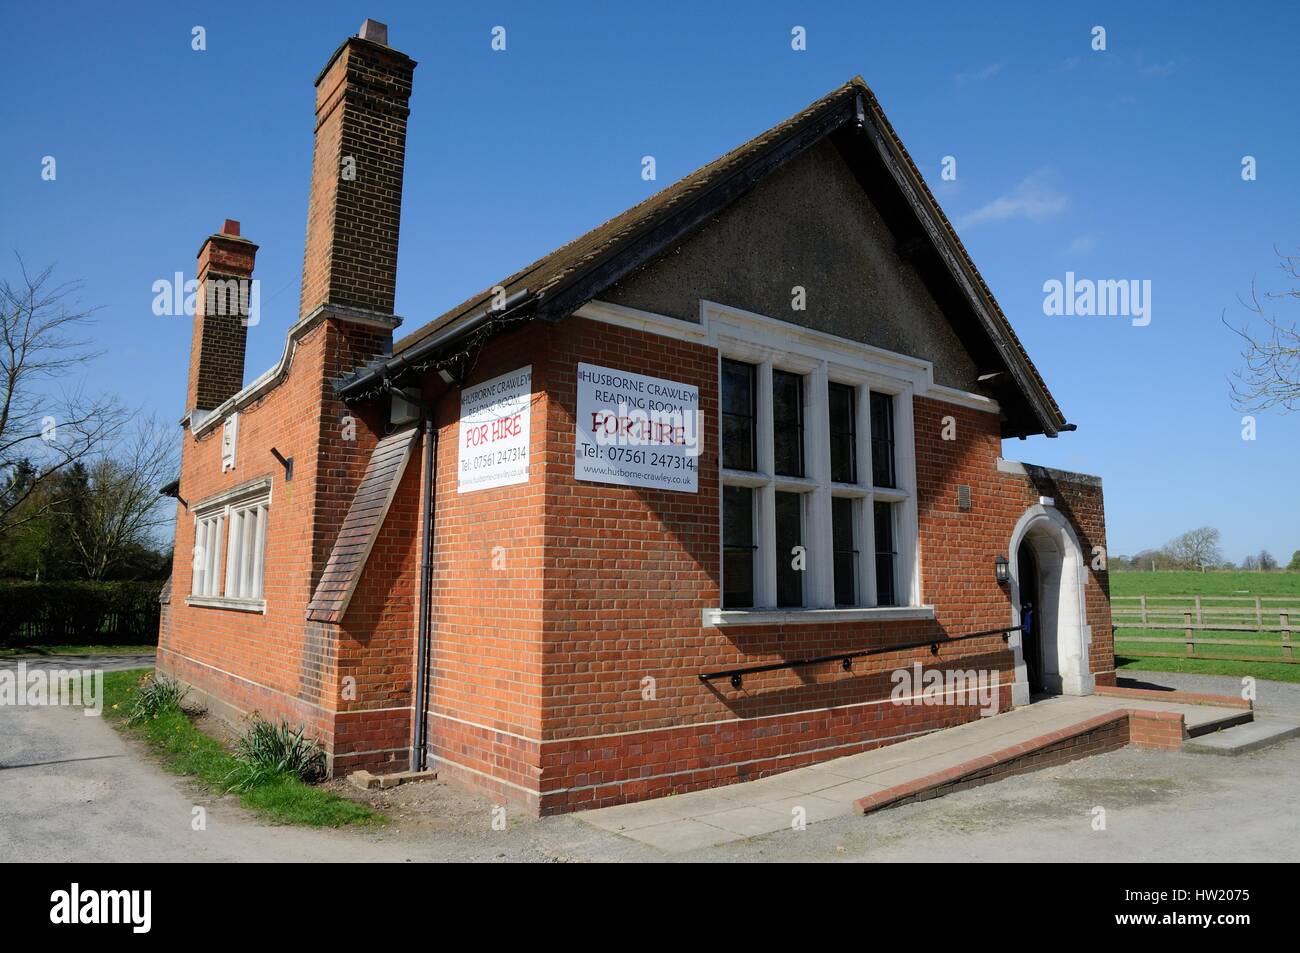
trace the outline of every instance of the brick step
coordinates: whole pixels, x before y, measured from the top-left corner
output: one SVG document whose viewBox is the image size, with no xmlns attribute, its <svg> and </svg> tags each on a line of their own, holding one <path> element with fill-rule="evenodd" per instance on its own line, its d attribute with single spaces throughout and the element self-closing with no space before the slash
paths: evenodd
<svg viewBox="0 0 1300 953">
<path fill-rule="evenodd" d="M 1186 732 L 1188 738 L 1196 738 L 1215 733 L 1231 728 L 1248 724 L 1255 720 L 1254 712 L 1247 710 L 1237 714 L 1229 715 L 1188 725 Z M 1183 748 L 1187 749 L 1186 743 Z"/>
</svg>

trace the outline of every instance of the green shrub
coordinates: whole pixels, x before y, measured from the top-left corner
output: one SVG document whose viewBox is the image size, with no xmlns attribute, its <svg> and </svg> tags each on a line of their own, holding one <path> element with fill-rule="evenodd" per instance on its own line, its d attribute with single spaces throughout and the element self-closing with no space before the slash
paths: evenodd
<svg viewBox="0 0 1300 953">
<path fill-rule="evenodd" d="M 233 773 L 229 790 L 245 792 L 262 785 L 275 782 L 287 776 L 309 783 L 323 780 L 326 774 L 326 754 L 315 741 L 305 738 L 305 729 L 301 726 L 295 731 L 283 720 L 274 725 L 260 718 L 255 718 L 236 746 L 236 756 L 242 764 Z"/>
<path fill-rule="evenodd" d="M 128 718 L 128 725 L 135 726 L 154 719 L 165 713 L 182 711 L 181 702 L 190 690 L 188 686 L 166 676 L 156 674 L 146 680 L 137 693 Z"/>
<path fill-rule="evenodd" d="M 160 616 L 159 596 L 164 584 L 159 582 L 0 582 L 0 646 L 157 644 Z"/>
</svg>

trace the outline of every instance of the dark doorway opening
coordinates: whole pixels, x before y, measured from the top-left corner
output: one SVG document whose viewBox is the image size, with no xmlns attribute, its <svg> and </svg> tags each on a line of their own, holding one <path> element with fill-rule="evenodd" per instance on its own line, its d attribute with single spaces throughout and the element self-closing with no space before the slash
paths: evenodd
<svg viewBox="0 0 1300 953">
<path fill-rule="evenodd" d="M 1018 549 L 1018 577 L 1022 634 L 1022 648 L 1030 694 L 1044 691 L 1039 611 L 1041 603 L 1037 561 L 1030 546 L 1023 542 Z"/>
</svg>

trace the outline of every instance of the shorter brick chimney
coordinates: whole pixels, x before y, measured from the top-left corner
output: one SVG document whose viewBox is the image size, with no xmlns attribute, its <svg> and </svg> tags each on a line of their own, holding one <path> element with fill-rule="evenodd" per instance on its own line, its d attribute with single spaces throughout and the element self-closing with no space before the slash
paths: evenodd
<svg viewBox="0 0 1300 953">
<path fill-rule="evenodd" d="M 240 222 L 226 219 L 220 232 L 207 237 L 198 254 L 197 273 L 199 292 L 196 299 L 186 403 L 186 412 L 210 412 L 242 388 L 248 323 L 255 318 L 256 291 L 252 281 L 257 245 L 240 236 Z"/>
</svg>

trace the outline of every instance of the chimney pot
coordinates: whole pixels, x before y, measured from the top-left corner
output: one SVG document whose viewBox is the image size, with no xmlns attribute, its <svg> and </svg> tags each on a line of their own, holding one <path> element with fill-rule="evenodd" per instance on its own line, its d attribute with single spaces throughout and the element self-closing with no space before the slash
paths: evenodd
<svg viewBox="0 0 1300 953">
<path fill-rule="evenodd" d="M 358 37 L 387 46 L 388 42 L 388 28 L 386 24 L 367 18 L 362 24 L 358 33 Z"/>
<path fill-rule="evenodd" d="M 240 222 L 237 220 L 226 219 L 222 227 L 221 234 L 231 236 L 240 236 Z"/>
</svg>

